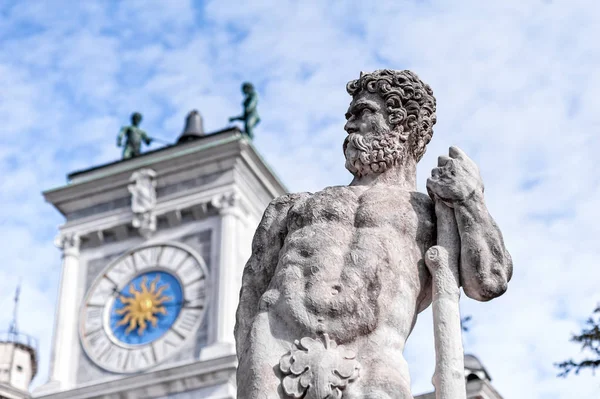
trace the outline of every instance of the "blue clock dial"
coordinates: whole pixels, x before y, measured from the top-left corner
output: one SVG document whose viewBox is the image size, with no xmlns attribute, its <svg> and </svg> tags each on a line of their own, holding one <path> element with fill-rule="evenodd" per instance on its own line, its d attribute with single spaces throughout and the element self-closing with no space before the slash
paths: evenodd
<svg viewBox="0 0 600 399">
<path fill-rule="evenodd" d="M 143 345 L 154 341 L 164 335 L 176 321 L 183 304 L 184 296 L 180 282 L 174 275 L 165 271 L 150 271 L 137 276 L 127 283 L 117 296 L 109 313 L 109 325 L 112 333 L 116 339 L 127 345 Z"/>
<path fill-rule="evenodd" d="M 202 258 L 191 248 L 179 243 L 165 242 L 138 247 L 122 255 L 106 267 L 92 283 L 81 308 L 79 334 L 84 351 L 94 363 L 105 370 L 116 373 L 136 373 L 150 368 L 174 356 L 194 340 L 204 319 L 209 287 L 208 271 Z"/>
</svg>

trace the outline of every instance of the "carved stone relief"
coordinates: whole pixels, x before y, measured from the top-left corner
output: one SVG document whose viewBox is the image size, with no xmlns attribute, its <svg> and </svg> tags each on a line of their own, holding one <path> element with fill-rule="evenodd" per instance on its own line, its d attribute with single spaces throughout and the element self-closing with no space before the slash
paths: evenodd
<svg viewBox="0 0 600 399">
<path fill-rule="evenodd" d="M 313 339 L 308 336 L 294 342 L 293 349 L 280 359 L 280 369 L 284 375 L 282 386 L 285 393 L 293 398 L 316 399 L 328 398 L 333 399 L 341 399 L 343 390 L 350 384 L 359 377 L 360 365 L 356 359 L 356 353 L 336 344 L 328 335 L 324 334 L 322 339 Z"/>
<path fill-rule="evenodd" d="M 131 194 L 131 209 L 134 214 L 134 218 L 132 222 L 133 226 L 138 229 L 141 235 L 146 238 L 156 231 L 156 217 L 154 210 L 157 201 L 156 190 L 156 172 L 150 169 L 142 169 L 133 173 L 130 179 L 130 183 L 128 187 Z"/>
</svg>

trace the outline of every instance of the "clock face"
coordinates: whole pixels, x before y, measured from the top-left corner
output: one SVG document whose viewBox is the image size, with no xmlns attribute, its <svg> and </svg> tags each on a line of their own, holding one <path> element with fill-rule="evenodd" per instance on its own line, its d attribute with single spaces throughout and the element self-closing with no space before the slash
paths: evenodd
<svg viewBox="0 0 600 399">
<path fill-rule="evenodd" d="M 133 373 L 152 367 L 178 352 L 188 341 L 194 339 L 202 321 L 206 305 L 208 273 L 202 258 L 187 246 L 173 243 L 164 243 L 134 249 L 112 262 L 93 283 L 88 292 L 81 310 L 80 337 L 85 352 L 99 366 L 109 371 L 120 373 Z"/>
</svg>

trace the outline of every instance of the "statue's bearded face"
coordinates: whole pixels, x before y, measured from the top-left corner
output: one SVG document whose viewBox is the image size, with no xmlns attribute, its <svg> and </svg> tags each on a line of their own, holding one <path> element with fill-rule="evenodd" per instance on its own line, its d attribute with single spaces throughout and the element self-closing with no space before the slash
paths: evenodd
<svg viewBox="0 0 600 399">
<path fill-rule="evenodd" d="M 344 128 L 348 134 L 344 144 L 344 152 L 346 160 L 346 168 L 354 175 L 359 177 L 375 173 L 381 173 L 387 170 L 403 158 L 405 151 L 405 146 L 401 141 L 398 126 L 392 126 L 388 120 L 388 111 L 382 98 L 377 94 L 361 91 L 354 96 L 346 114 L 347 123 Z"/>
</svg>

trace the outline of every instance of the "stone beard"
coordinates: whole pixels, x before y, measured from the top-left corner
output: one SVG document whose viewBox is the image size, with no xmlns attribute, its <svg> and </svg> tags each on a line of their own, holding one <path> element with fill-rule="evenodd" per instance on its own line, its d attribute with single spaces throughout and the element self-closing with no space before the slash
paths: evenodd
<svg viewBox="0 0 600 399">
<path fill-rule="evenodd" d="M 356 133 L 350 133 L 344 143 L 344 154 L 346 158 L 346 162 L 345 167 L 355 176 L 363 176 L 374 173 L 383 173 L 401 160 L 405 152 L 404 147 L 400 141 L 400 135 L 396 134 L 392 131 L 381 129 L 376 125 L 372 128 L 378 134 L 372 135 L 363 135 Z"/>
<path fill-rule="evenodd" d="M 288 194 L 273 200 L 265 212 L 254 237 L 252 255 L 245 266 L 235 328 L 236 345 L 239 362 L 237 377 L 239 399 L 280 399 L 293 398 L 316 399 L 411 399 L 410 376 L 403 355 L 404 346 L 419 313 L 432 303 L 432 276 L 424 261 L 425 252 L 436 244 L 436 216 L 434 201 L 440 199 L 455 210 L 462 251 L 460 270 L 464 291 L 471 298 L 486 301 L 503 294 L 512 273 L 512 262 L 503 242 L 502 236 L 483 202 L 483 185 L 476 165 L 459 149 L 452 147 L 449 156 L 441 156 L 427 183 L 429 195 L 416 192 L 416 166 L 432 136 L 435 119 L 435 99 L 430 88 L 410 71 L 378 70 L 349 83 L 347 89 L 352 98 L 346 117 L 344 149 L 346 167 L 355 177 L 349 186 L 329 187 L 315 193 Z"/>
</svg>

